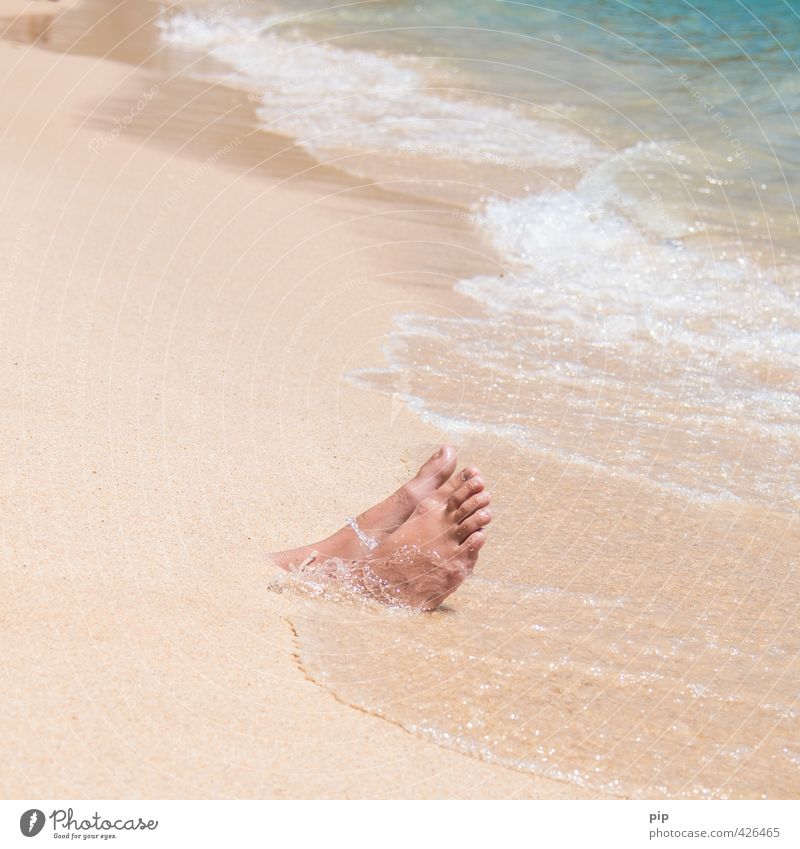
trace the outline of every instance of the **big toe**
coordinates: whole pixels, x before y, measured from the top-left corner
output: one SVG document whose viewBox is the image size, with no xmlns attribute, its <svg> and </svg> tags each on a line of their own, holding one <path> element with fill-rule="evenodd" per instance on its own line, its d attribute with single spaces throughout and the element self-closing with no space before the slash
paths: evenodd
<svg viewBox="0 0 800 849">
<path fill-rule="evenodd" d="M 432 494 L 450 478 L 455 470 L 457 457 L 455 449 L 449 445 L 444 445 L 423 464 L 413 479 L 408 483 L 407 488 L 412 496 L 418 501 Z"/>
</svg>

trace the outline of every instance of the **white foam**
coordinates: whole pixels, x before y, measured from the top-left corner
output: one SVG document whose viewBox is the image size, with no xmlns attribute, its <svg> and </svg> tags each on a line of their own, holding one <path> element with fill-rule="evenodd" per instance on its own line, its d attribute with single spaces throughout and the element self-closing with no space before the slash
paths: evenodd
<svg viewBox="0 0 800 849">
<path fill-rule="evenodd" d="M 184 11 L 159 22 L 162 38 L 170 43 L 194 47 L 227 64 L 233 72 L 227 82 L 245 86 L 259 99 L 258 115 L 265 129 L 288 134 L 316 155 L 330 150 L 353 149 L 495 164 L 515 170 L 541 166 L 562 167 L 566 161 L 599 159 L 596 148 L 586 139 L 503 106 L 463 98 L 429 84 L 414 58 L 391 58 L 279 34 L 272 28 L 282 20 L 277 17 L 254 20 L 241 17 L 207 17 Z"/>
<path fill-rule="evenodd" d="M 251 19 L 228 14 L 230 10 L 225 7 L 203 14 L 199 12 L 187 11 L 169 15 L 162 6 L 162 16 L 156 20 L 155 25 L 159 30 L 162 41 L 172 44 L 190 46 L 200 48 L 209 48 L 229 42 L 233 42 L 258 36 L 258 32 L 265 32 L 272 26 L 281 22 L 284 17 L 277 15 L 261 18 L 256 28 Z"/>
<path fill-rule="evenodd" d="M 475 219 L 509 266 L 504 276 L 483 276 L 459 282 L 458 290 L 497 311 L 544 317 L 594 334 L 593 344 L 612 345 L 648 337 L 659 345 L 682 346 L 693 351 L 702 350 L 735 368 L 737 354 L 754 361 L 800 368 L 800 308 L 789 287 L 745 258 L 720 259 L 672 240 L 658 239 L 618 211 L 614 186 L 603 192 L 593 171 L 575 190 L 540 194 L 512 200 L 495 198 L 488 201 Z M 800 273 L 794 272 L 799 285 Z"/>
<path fill-rule="evenodd" d="M 798 446 L 794 423 L 800 414 L 800 402 L 792 376 L 800 369 L 800 272 L 788 269 L 781 280 L 741 256 L 716 256 L 692 247 L 684 238 L 700 229 L 685 198 L 661 199 L 657 188 L 696 165 L 678 142 L 642 142 L 614 155 L 602 154 L 589 140 L 498 101 L 466 99 L 431 82 L 428 69 L 412 57 L 392 57 L 315 42 L 286 30 L 284 18 L 183 12 L 158 22 L 163 41 L 212 56 L 228 70 L 222 81 L 248 90 L 264 129 L 287 134 L 319 158 L 349 150 L 495 164 L 518 170 L 570 166 L 582 175 L 576 188 L 516 198 L 490 198 L 469 217 L 491 242 L 507 268 L 506 274 L 463 279 L 456 288 L 486 307 L 486 319 L 399 317 L 399 332 L 388 345 L 389 375 L 363 372 L 356 378 L 404 398 L 412 410 L 448 430 L 489 433 L 594 469 L 609 469 L 694 498 L 736 500 L 742 491 L 768 499 L 800 497 L 785 481 Z M 698 444 L 712 445 L 725 428 L 769 445 L 768 457 L 781 458 L 780 468 L 747 467 L 746 456 L 734 475 L 727 467 L 704 471 L 701 481 L 694 468 L 703 452 L 668 465 L 653 458 L 654 435 L 683 430 Z M 624 444 L 593 448 L 594 416 L 627 428 Z M 482 381 L 456 410 L 443 401 L 452 385 L 480 374 Z M 650 363 L 652 376 L 648 385 L 628 387 L 629 374 L 605 363 Z M 416 344 L 439 355 L 421 381 L 413 377 Z M 563 412 L 557 434 L 536 417 L 538 399 Z"/>
<path fill-rule="evenodd" d="M 800 288 L 798 270 L 766 271 L 742 256 L 724 259 L 636 226 L 618 207 L 614 191 L 598 191 L 600 179 L 590 172 L 575 190 L 487 201 L 473 218 L 507 264 L 507 273 L 461 280 L 456 289 L 484 305 L 484 318 L 433 317 L 408 314 L 397 317 L 397 331 L 384 350 L 394 373 L 407 382 L 409 407 L 446 432 L 496 436 L 569 464 L 612 473 L 703 503 L 749 499 L 796 509 L 800 494 L 793 466 L 800 451 L 796 422 L 800 415 L 800 400 L 795 377 L 800 366 L 800 306 L 792 291 Z M 614 441 L 596 440 L 596 424 L 614 425 Z M 432 367 L 417 378 L 415 365 L 422 356 Z M 666 439 L 676 453 L 667 463 L 662 457 Z M 369 374 L 362 372 L 358 380 L 370 384 Z M 469 393 L 453 391 L 469 384 Z"/>
</svg>

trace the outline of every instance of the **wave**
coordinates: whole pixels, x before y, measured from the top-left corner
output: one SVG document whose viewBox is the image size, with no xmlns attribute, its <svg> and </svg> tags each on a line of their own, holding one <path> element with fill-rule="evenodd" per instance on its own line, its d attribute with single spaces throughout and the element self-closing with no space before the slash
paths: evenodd
<svg viewBox="0 0 800 849">
<path fill-rule="evenodd" d="M 752 261 L 740 246 L 715 249 L 690 238 L 691 224 L 653 209 L 619 189 L 620 166 L 611 162 L 589 169 L 575 188 L 514 198 L 490 197 L 471 215 L 472 224 L 491 242 L 505 267 L 503 273 L 462 279 L 455 289 L 481 305 L 484 318 L 397 316 L 395 333 L 385 348 L 391 374 L 364 369 L 353 377 L 360 383 L 398 392 L 418 414 L 449 432 L 483 434 L 575 464 L 622 475 L 700 502 L 752 500 L 796 509 L 800 494 L 793 470 L 800 447 L 795 423 L 800 415 L 796 378 L 800 363 L 800 306 L 794 294 L 800 285 L 799 269 L 766 270 Z M 651 145 L 626 150 L 615 159 L 640 168 L 642 156 L 650 169 L 657 153 Z M 430 364 L 423 377 L 414 375 L 415 362 Z"/>
<path fill-rule="evenodd" d="M 578 161 L 596 161 L 601 154 L 592 141 L 546 120 L 537 120 L 514 107 L 465 96 L 458 88 L 428 78 L 413 57 L 388 57 L 365 51 L 341 49 L 337 46 L 285 34 L 281 27 L 287 18 L 275 15 L 255 19 L 181 12 L 158 22 L 163 41 L 201 51 L 228 65 L 230 72 L 225 81 L 248 90 L 264 129 L 288 134 L 314 155 L 345 149 L 407 155 L 423 154 L 433 158 L 502 165 L 508 169 L 536 166 L 559 167 Z"/>
<path fill-rule="evenodd" d="M 710 191 L 742 192 L 750 180 L 737 172 L 718 180 L 706 155 L 679 140 L 643 141 L 612 154 L 570 127 L 568 115 L 549 121 L 504 99 L 471 95 L 457 86 L 458 76 L 428 60 L 347 49 L 299 34 L 286 15 L 234 16 L 225 8 L 206 15 L 189 11 L 163 17 L 158 25 L 164 42 L 216 59 L 223 70 L 214 79 L 246 90 L 264 129 L 286 134 L 319 159 L 349 151 L 503 166 L 506 170 L 569 169 L 574 178 L 565 188 L 521 196 L 491 196 L 472 211 L 468 221 L 491 243 L 505 267 L 504 273 L 461 280 L 455 288 L 484 308 L 484 318 L 401 317 L 385 351 L 391 367 L 353 374 L 357 381 L 401 396 L 422 416 L 448 429 L 489 435 L 548 452 L 563 461 L 623 473 L 699 500 L 750 498 L 797 507 L 800 491 L 791 471 L 798 452 L 796 375 L 800 365 L 800 273 L 793 267 L 766 269 L 751 261 L 738 238 L 723 244 L 714 217 L 726 204 Z M 414 372 L 418 361 L 430 364 L 422 378 Z"/>
</svg>

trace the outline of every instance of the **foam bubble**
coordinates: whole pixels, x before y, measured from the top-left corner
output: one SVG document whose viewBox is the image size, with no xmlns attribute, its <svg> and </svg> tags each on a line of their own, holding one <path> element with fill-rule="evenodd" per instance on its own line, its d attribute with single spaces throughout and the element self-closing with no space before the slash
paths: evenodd
<svg viewBox="0 0 800 849">
<path fill-rule="evenodd" d="M 397 329 L 385 352 L 411 409 L 448 432 L 489 434 L 566 463 L 622 475 L 699 502 L 750 500 L 797 509 L 800 493 L 793 465 L 800 449 L 795 423 L 800 413 L 795 377 L 800 366 L 800 306 L 793 295 L 800 282 L 798 269 L 764 270 L 741 253 L 723 258 L 684 241 L 662 238 L 628 218 L 606 168 L 599 174 L 589 171 L 576 189 L 486 201 L 473 218 L 506 263 L 506 273 L 463 279 L 455 288 L 484 306 L 485 318 L 437 318 L 407 314 L 397 318 Z M 418 361 L 430 364 L 423 377 L 414 373 Z M 370 386 L 370 372 L 361 372 L 356 379 Z M 384 373 L 380 386 L 393 385 Z"/>
<path fill-rule="evenodd" d="M 361 50 L 345 50 L 332 45 L 291 37 L 274 30 L 282 18 L 251 19 L 231 17 L 210 18 L 186 11 L 158 22 L 164 41 L 200 49 L 231 67 L 229 83 L 246 87 L 259 98 L 257 113 L 265 129 L 288 134 L 313 153 L 345 149 L 368 150 L 500 165 L 511 169 L 535 166 L 563 167 L 566 161 L 599 159 L 595 146 L 583 137 L 498 104 L 467 99 L 429 82 L 413 57 L 387 57 Z"/>
</svg>

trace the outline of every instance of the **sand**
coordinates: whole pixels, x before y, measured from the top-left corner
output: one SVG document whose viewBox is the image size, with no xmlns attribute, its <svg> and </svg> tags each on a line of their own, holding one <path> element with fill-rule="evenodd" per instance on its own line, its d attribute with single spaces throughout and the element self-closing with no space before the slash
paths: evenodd
<svg viewBox="0 0 800 849">
<path fill-rule="evenodd" d="M 382 348 L 396 336 L 395 315 L 482 316 L 475 303 L 452 292 L 457 280 L 505 270 L 470 225 L 469 202 L 500 176 L 464 165 L 461 181 L 413 183 L 402 161 L 364 157 L 321 165 L 286 138 L 262 131 L 246 93 L 210 82 L 225 70 L 160 42 L 151 21 L 157 4 L 84 0 L 72 5 L 0 0 L 4 111 L 0 153 L 4 192 L 0 233 L 0 471 L 2 578 L 0 613 L 6 696 L 0 705 L 4 763 L 0 793 L 23 798 L 519 797 L 650 796 L 796 797 L 798 526 L 796 515 L 769 503 L 690 498 L 668 488 L 477 434 L 457 442 L 463 462 L 479 462 L 494 494 L 494 521 L 474 579 L 433 616 L 415 616 L 296 594 L 269 563 L 266 553 L 320 538 L 394 488 L 445 438 L 389 393 L 403 391 Z M 412 381 L 438 387 L 444 410 L 473 395 L 483 404 L 492 376 L 448 360 L 443 382 L 425 370 L 454 352 L 438 339 L 413 349 Z M 529 417 L 546 433 L 558 431 L 563 398 L 548 384 L 528 384 Z M 735 427 L 707 462 L 731 470 L 751 447 Z M 593 417 L 591 438 L 617 445 L 614 417 Z M 660 463 L 687 465 L 679 441 L 656 452 Z M 347 375 L 362 367 L 377 391 L 360 388 Z M 414 160 L 416 174 L 435 177 L 441 163 Z M 186 62 L 209 83 L 186 78 Z"/>
<path fill-rule="evenodd" d="M 2 175 L 0 387 L 1 624 L 3 669 L 1 794 L 7 798 L 576 797 L 580 789 L 485 763 L 433 745 L 388 722 L 345 704 L 307 676 L 298 657 L 291 622 L 300 600 L 267 590 L 273 572 L 265 553 L 325 534 L 397 485 L 443 436 L 387 397 L 359 389 L 343 379 L 347 369 L 380 363 L 380 343 L 394 312 L 419 303 L 434 311 L 452 308 L 449 284 L 466 262 L 474 269 L 493 262 L 448 208 L 358 183 L 335 169 L 318 167 L 285 139 L 250 136 L 248 102 L 233 93 L 161 81 L 131 64 L 47 50 L 48 21 L 63 5 L 2 0 L 6 37 L 0 44 L 4 105 L 0 157 Z"/>
</svg>

